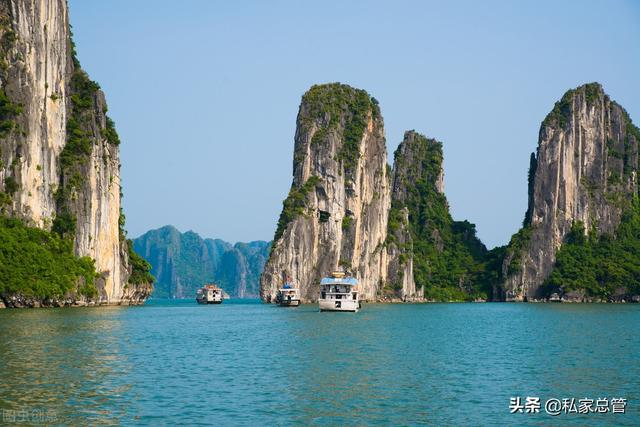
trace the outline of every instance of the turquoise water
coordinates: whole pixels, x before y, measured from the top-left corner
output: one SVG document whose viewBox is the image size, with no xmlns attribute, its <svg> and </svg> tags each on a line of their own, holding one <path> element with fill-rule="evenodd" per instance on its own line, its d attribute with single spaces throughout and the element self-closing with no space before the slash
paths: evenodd
<svg viewBox="0 0 640 427">
<path fill-rule="evenodd" d="M 200 306 L 190 301 L 151 301 L 142 307 L 122 307 L 20 310 L 0 310 L 0 423 L 22 420 L 54 424 L 241 425 L 302 425 L 387 424 L 400 425 L 545 425 L 563 423 L 578 425 L 640 425 L 640 305 L 481 304 L 365 305 L 360 313 L 320 313 L 311 305 L 287 309 L 251 302 L 228 301 L 218 306 Z M 551 415 L 509 414 L 509 397 L 537 396 L 543 399 L 621 397 L 628 399 L 626 414 Z"/>
</svg>

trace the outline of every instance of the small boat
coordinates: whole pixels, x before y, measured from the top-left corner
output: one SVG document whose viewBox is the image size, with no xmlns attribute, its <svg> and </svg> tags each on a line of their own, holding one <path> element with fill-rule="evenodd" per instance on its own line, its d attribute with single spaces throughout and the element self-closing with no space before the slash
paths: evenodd
<svg viewBox="0 0 640 427">
<path fill-rule="evenodd" d="M 553 293 L 549 296 L 548 301 L 549 302 L 562 302 L 562 300 L 559 294 L 557 293 Z"/>
<path fill-rule="evenodd" d="M 300 293 L 299 289 L 295 288 L 289 283 L 285 283 L 283 287 L 278 290 L 276 297 L 276 303 L 283 307 L 296 307 L 300 305 Z"/>
<path fill-rule="evenodd" d="M 223 300 L 223 290 L 215 284 L 211 283 L 212 284 L 206 284 L 201 288 L 197 290 L 196 301 L 200 304 L 221 304 Z"/>
<path fill-rule="evenodd" d="M 335 271 L 328 277 L 322 278 L 320 284 L 319 307 L 321 311 L 337 311 L 356 312 L 360 309 L 361 305 L 358 297 L 359 293 L 357 287 L 358 283 L 356 278 L 350 276 L 346 276 L 344 272 L 340 271 Z"/>
</svg>

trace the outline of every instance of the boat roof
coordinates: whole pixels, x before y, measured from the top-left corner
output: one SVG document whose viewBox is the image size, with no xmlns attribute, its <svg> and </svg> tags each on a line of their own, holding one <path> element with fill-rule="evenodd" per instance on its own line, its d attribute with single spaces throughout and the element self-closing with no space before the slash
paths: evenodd
<svg viewBox="0 0 640 427">
<path fill-rule="evenodd" d="M 223 290 L 220 287 L 214 284 L 205 284 L 202 288 L 209 290 Z"/>
<path fill-rule="evenodd" d="M 321 279 L 321 285 L 330 285 L 339 284 L 355 286 L 358 284 L 357 279 L 353 277 L 346 277 L 342 278 L 332 277 L 326 277 Z"/>
</svg>

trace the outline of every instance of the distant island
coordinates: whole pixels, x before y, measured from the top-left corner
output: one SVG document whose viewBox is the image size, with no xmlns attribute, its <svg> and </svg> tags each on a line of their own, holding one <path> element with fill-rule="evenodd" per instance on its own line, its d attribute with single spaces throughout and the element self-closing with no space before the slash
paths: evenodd
<svg viewBox="0 0 640 427">
<path fill-rule="evenodd" d="M 233 298 L 257 298 L 259 294 L 259 278 L 269 254 L 270 242 L 258 241 L 232 244 L 219 239 L 204 239 L 192 230 L 182 233 L 172 226 L 165 226 L 158 229 L 149 231 L 132 241 L 134 249 L 152 265 L 152 273 L 156 279 L 152 296 L 158 298 L 195 298 L 196 290 L 207 282 L 214 282 Z"/>
</svg>

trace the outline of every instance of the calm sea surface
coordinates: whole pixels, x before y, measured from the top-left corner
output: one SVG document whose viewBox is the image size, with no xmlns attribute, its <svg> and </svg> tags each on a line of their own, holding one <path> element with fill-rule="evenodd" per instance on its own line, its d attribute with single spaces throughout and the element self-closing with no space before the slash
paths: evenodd
<svg viewBox="0 0 640 427">
<path fill-rule="evenodd" d="M 244 301 L 227 301 L 219 306 L 200 306 L 190 301 L 151 301 L 142 307 L 0 310 L 0 424 L 23 420 L 32 423 L 75 425 L 129 424 L 166 425 L 314 425 L 426 424 L 433 425 L 640 425 L 640 305 L 486 304 L 365 305 L 360 313 L 319 313 L 314 305 L 288 309 Z M 628 399 L 626 414 L 548 415 L 544 411 L 544 401 L 550 398 L 603 398 L 620 397 Z M 541 414 L 509 414 L 509 398 L 518 396 L 540 397 L 543 404 Z"/>
</svg>

